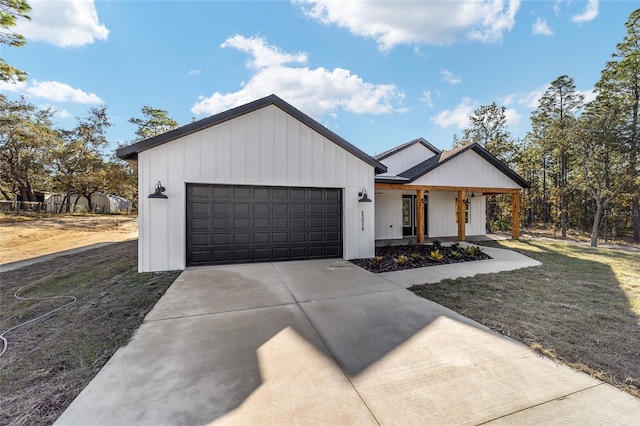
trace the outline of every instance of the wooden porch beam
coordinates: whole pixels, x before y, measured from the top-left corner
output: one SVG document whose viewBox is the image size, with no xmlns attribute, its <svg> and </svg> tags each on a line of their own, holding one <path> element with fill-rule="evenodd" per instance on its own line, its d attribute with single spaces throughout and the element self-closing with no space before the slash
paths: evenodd
<svg viewBox="0 0 640 426">
<path fill-rule="evenodd" d="M 421 189 L 425 191 L 440 191 L 455 192 L 459 191 L 472 192 L 498 194 L 519 193 L 520 188 L 498 188 L 476 187 L 443 186 L 431 185 L 394 184 L 392 183 L 375 183 L 375 189 L 392 189 L 412 191 L 416 191 Z"/>
<path fill-rule="evenodd" d="M 519 193 L 513 193 L 512 196 L 512 239 L 519 239 L 520 233 L 520 198 Z"/>
<path fill-rule="evenodd" d="M 424 204 L 422 203 L 425 193 L 424 189 L 417 189 L 417 196 L 415 204 L 416 205 L 417 237 L 417 243 L 420 244 L 424 243 L 424 236 L 425 232 L 424 225 L 425 220 L 424 219 Z"/>
<path fill-rule="evenodd" d="M 457 213 L 458 235 L 458 241 L 465 241 L 466 237 L 465 208 L 466 207 L 464 202 L 466 195 L 466 191 L 458 191 L 457 202 Z"/>
</svg>

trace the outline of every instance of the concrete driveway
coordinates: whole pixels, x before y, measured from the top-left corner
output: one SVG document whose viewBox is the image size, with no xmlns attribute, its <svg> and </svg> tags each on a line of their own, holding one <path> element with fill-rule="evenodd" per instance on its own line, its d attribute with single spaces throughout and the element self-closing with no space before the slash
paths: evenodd
<svg viewBox="0 0 640 426">
<path fill-rule="evenodd" d="M 59 419 L 57 425 L 83 425 L 328 424 L 406 425 L 411 424 L 637 424 L 640 417 L 640 400 L 592 378 L 540 356 L 525 347 L 439 305 L 414 295 L 405 289 L 413 278 L 382 274 L 374 275 L 342 260 L 321 260 L 198 268 L 185 270 L 154 308 L 128 345 L 120 349 Z M 449 268 L 450 274 L 467 274 L 464 269 Z"/>
</svg>

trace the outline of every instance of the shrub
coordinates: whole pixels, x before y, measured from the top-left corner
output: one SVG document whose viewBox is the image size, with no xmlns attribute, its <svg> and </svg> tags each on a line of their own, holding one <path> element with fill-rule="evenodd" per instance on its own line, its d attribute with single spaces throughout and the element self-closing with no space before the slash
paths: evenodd
<svg viewBox="0 0 640 426">
<path fill-rule="evenodd" d="M 443 260 L 444 259 L 444 255 L 443 255 L 438 248 L 430 253 L 430 259 L 434 261 L 439 262 Z"/>
<path fill-rule="evenodd" d="M 409 260 L 409 258 L 405 255 L 401 255 L 394 259 L 394 262 L 398 265 L 402 265 L 406 264 Z"/>
<path fill-rule="evenodd" d="M 457 242 L 457 241 L 451 244 L 451 246 L 452 250 L 456 251 L 458 250 L 460 246 L 460 242 Z"/>
<path fill-rule="evenodd" d="M 441 241 L 437 239 L 435 239 L 432 241 L 432 245 L 433 245 L 435 249 L 439 249 L 441 246 Z"/>
<path fill-rule="evenodd" d="M 480 255 L 482 252 L 482 248 L 477 246 L 468 246 L 465 250 L 465 255 L 469 257 L 475 257 L 480 256 Z"/>
<path fill-rule="evenodd" d="M 422 260 L 422 256 L 419 253 L 415 252 L 411 254 L 411 256 L 415 262 L 416 261 Z"/>
<path fill-rule="evenodd" d="M 462 254 L 458 251 L 455 250 L 451 252 L 450 256 L 454 259 L 460 259 L 462 256 Z"/>
</svg>

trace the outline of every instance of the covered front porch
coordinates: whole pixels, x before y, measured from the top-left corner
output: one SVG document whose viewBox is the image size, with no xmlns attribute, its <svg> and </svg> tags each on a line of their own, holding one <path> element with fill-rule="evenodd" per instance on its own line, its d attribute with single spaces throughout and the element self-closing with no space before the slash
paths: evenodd
<svg viewBox="0 0 640 426">
<path fill-rule="evenodd" d="M 428 203 L 428 195 L 445 194 L 443 193 L 455 194 L 455 209 L 445 210 L 440 206 L 439 215 L 432 215 L 442 222 L 442 215 L 444 210 L 444 215 L 453 214 L 456 225 L 457 235 L 434 235 L 442 241 L 446 237 L 455 238 L 459 241 L 465 241 L 472 236 L 467 235 L 467 226 L 469 219 L 469 212 L 470 196 L 474 198 L 476 205 L 480 204 L 484 210 L 484 205 L 480 198 L 484 200 L 486 196 L 501 194 L 511 194 L 512 200 L 512 238 L 518 239 L 520 235 L 520 188 L 472 187 L 425 185 L 375 182 L 376 194 L 385 194 L 386 190 L 399 191 L 403 194 L 415 194 L 414 200 L 416 205 Z M 410 236 L 402 235 L 401 239 L 399 234 L 394 240 L 401 240 L 405 239 L 424 244 L 427 233 L 425 215 L 426 208 L 417 207 L 410 210 L 414 216 L 412 222 L 415 227 L 415 235 Z M 482 230 L 481 234 L 485 234 L 484 221 L 482 221 Z M 376 221 L 384 222 L 384 218 L 376 217 Z M 388 238 L 380 238 L 376 236 L 376 240 L 391 240 Z M 473 235 L 474 240 L 482 235 Z M 406 210 L 402 213 L 406 216 Z M 381 226 L 388 226 L 382 223 Z M 481 216 L 484 217 L 484 211 Z"/>
</svg>

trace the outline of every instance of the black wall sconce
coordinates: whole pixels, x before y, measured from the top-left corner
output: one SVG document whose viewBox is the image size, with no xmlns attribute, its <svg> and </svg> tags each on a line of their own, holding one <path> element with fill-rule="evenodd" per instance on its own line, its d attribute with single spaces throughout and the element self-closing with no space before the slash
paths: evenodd
<svg viewBox="0 0 640 426">
<path fill-rule="evenodd" d="M 428 205 L 428 196 L 426 193 L 420 201 L 421 203 L 426 205 L 427 203 Z"/>
<path fill-rule="evenodd" d="M 155 192 L 149 195 L 148 198 L 152 198 L 165 199 L 169 198 L 164 193 L 166 189 L 162 186 L 160 181 L 159 180 L 155 187 Z"/>
<path fill-rule="evenodd" d="M 360 197 L 358 201 L 361 202 L 372 202 L 372 200 L 368 198 L 367 192 L 365 188 L 363 188 L 361 192 L 358 193 L 359 198 Z"/>
<path fill-rule="evenodd" d="M 470 202 L 469 197 L 466 197 L 464 200 L 465 205 L 468 206 L 469 206 Z"/>
</svg>

